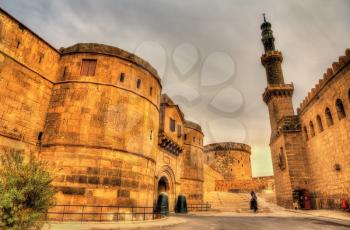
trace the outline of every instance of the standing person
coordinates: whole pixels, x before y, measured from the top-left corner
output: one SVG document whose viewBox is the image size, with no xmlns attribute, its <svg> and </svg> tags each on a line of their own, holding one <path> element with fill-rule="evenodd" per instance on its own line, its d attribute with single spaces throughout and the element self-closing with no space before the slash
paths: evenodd
<svg viewBox="0 0 350 230">
<path fill-rule="evenodd" d="M 250 206 L 252 210 L 253 208 L 254 212 L 257 212 L 258 208 L 257 201 L 257 197 L 254 191 L 251 191 L 251 195 Z"/>
</svg>

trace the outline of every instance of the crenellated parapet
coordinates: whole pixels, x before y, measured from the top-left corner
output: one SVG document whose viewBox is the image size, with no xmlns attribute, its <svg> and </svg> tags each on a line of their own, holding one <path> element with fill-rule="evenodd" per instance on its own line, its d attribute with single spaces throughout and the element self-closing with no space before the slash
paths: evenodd
<svg viewBox="0 0 350 230">
<path fill-rule="evenodd" d="M 298 114 L 302 113 L 303 110 L 316 98 L 318 98 L 318 96 L 321 90 L 342 70 L 345 66 L 349 64 L 350 60 L 350 49 L 346 49 L 345 54 L 344 56 L 340 56 L 337 62 L 333 62 L 331 67 L 327 69 L 325 73 L 323 74 L 323 78 L 319 80 L 319 81 L 314 88 L 312 88 L 304 99 L 300 104 L 298 109 L 297 110 Z"/>
<path fill-rule="evenodd" d="M 251 153 L 251 148 L 249 145 L 241 143 L 229 142 L 223 142 L 219 143 L 214 143 L 204 146 L 204 152 L 221 151 L 232 151 L 230 150 L 244 151 L 248 153 Z"/>
</svg>

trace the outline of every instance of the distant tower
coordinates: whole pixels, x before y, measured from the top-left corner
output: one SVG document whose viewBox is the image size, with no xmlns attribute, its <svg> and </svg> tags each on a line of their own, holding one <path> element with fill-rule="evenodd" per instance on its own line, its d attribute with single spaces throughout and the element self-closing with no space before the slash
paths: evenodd
<svg viewBox="0 0 350 230">
<path fill-rule="evenodd" d="M 263 95 L 263 101 L 267 104 L 269 112 L 271 127 L 271 132 L 270 145 L 272 162 L 276 186 L 276 196 L 277 204 L 288 208 L 292 208 L 295 202 L 294 198 L 297 193 L 308 188 L 308 181 L 304 146 L 300 128 L 300 121 L 298 116 L 294 114 L 292 102 L 292 96 L 294 89 L 293 84 L 285 84 L 281 66 L 283 58 L 280 51 L 275 50 L 274 38 L 270 23 L 266 21 L 264 14 L 264 21 L 261 26 L 262 34 L 262 41 L 265 52 L 261 57 L 261 61 L 266 70 L 267 82 L 267 86 Z"/>
<path fill-rule="evenodd" d="M 292 102 L 292 96 L 294 89 L 293 84 L 285 84 L 281 65 L 283 60 L 282 52 L 275 50 L 275 45 L 274 43 L 275 39 L 273 36 L 273 32 L 271 29 L 271 23 L 267 22 L 264 13 L 264 21 L 261 26 L 262 33 L 262 42 L 264 46 L 265 53 L 261 57 L 261 61 L 266 70 L 267 82 L 267 87 L 263 95 L 263 100 L 268 106 L 270 116 L 270 120 L 272 132 L 276 131 L 277 127 L 277 123 L 282 117 L 294 115 L 294 112 Z"/>
</svg>

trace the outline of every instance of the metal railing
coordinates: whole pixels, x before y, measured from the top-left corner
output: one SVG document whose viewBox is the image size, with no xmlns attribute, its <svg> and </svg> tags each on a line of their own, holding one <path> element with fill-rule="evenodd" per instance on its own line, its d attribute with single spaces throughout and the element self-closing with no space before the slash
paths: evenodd
<svg viewBox="0 0 350 230">
<path fill-rule="evenodd" d="M 47 213 L 47 217 L 49 220 L 60 221 L 95 221 L 99 222 L 108 221 L 138 221 L 160 219 L 165 217 L 168 213 L 163 213 L 155 212 L 153 207 L 144 207 L 122 206 L 109 206 L 87 205 L 56 205 L 50 209 Z"/>
<path fill-rule="evenodd" d="M 211 209 L 211 205 L 208 203 L 203 203 L 201 204 L 188 204 L 187 208 L 189 212 L 198 211 L 209 211 Z"/>
</svg>

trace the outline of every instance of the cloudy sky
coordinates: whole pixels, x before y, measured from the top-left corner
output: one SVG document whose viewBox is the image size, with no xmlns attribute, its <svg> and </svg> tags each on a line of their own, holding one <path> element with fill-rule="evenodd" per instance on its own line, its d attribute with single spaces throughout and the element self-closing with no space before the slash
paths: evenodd
<svg viewBox="0 0 350 230">
<path fill-rule="evenodd" d="M 288 1 L 272 0 L 267 1 L 259 0 L 252 1 L 246 0 L 177 0 L 149 0 L 145 1 L 127 0 L 90 0 L 0 0 L 0 6 L 57 48 L 69 46 L 79 42 L 94 42 L 112 45 L 137 54 L 147 60 L 158 69 L 159 74 L 162 78 L 163 92 L 171 96 L 181 107 L 187 119 L 200 123 L 206 136 L 205 143 L 228 141 L 244 142 L 252 146 L 253 175 L 272 175 L 270 152 L 268 144 L 270 132 L 268 112 L 261 96 L 266 85 L 265 71 L 259 62 L 263 50 L 260 40 L 260 25 L 262 21 L 262 13 L 267 13 L 267 19 L 271 22 L 276 40 L 276 47 L 283 52 L 284 58 L 283 68 L 286 83 L 293 82 L 295 87 L 294 100 L 295 109 L 326 70 L 350 45 L 350 0 L 292 0 Z"/>
</svg>

